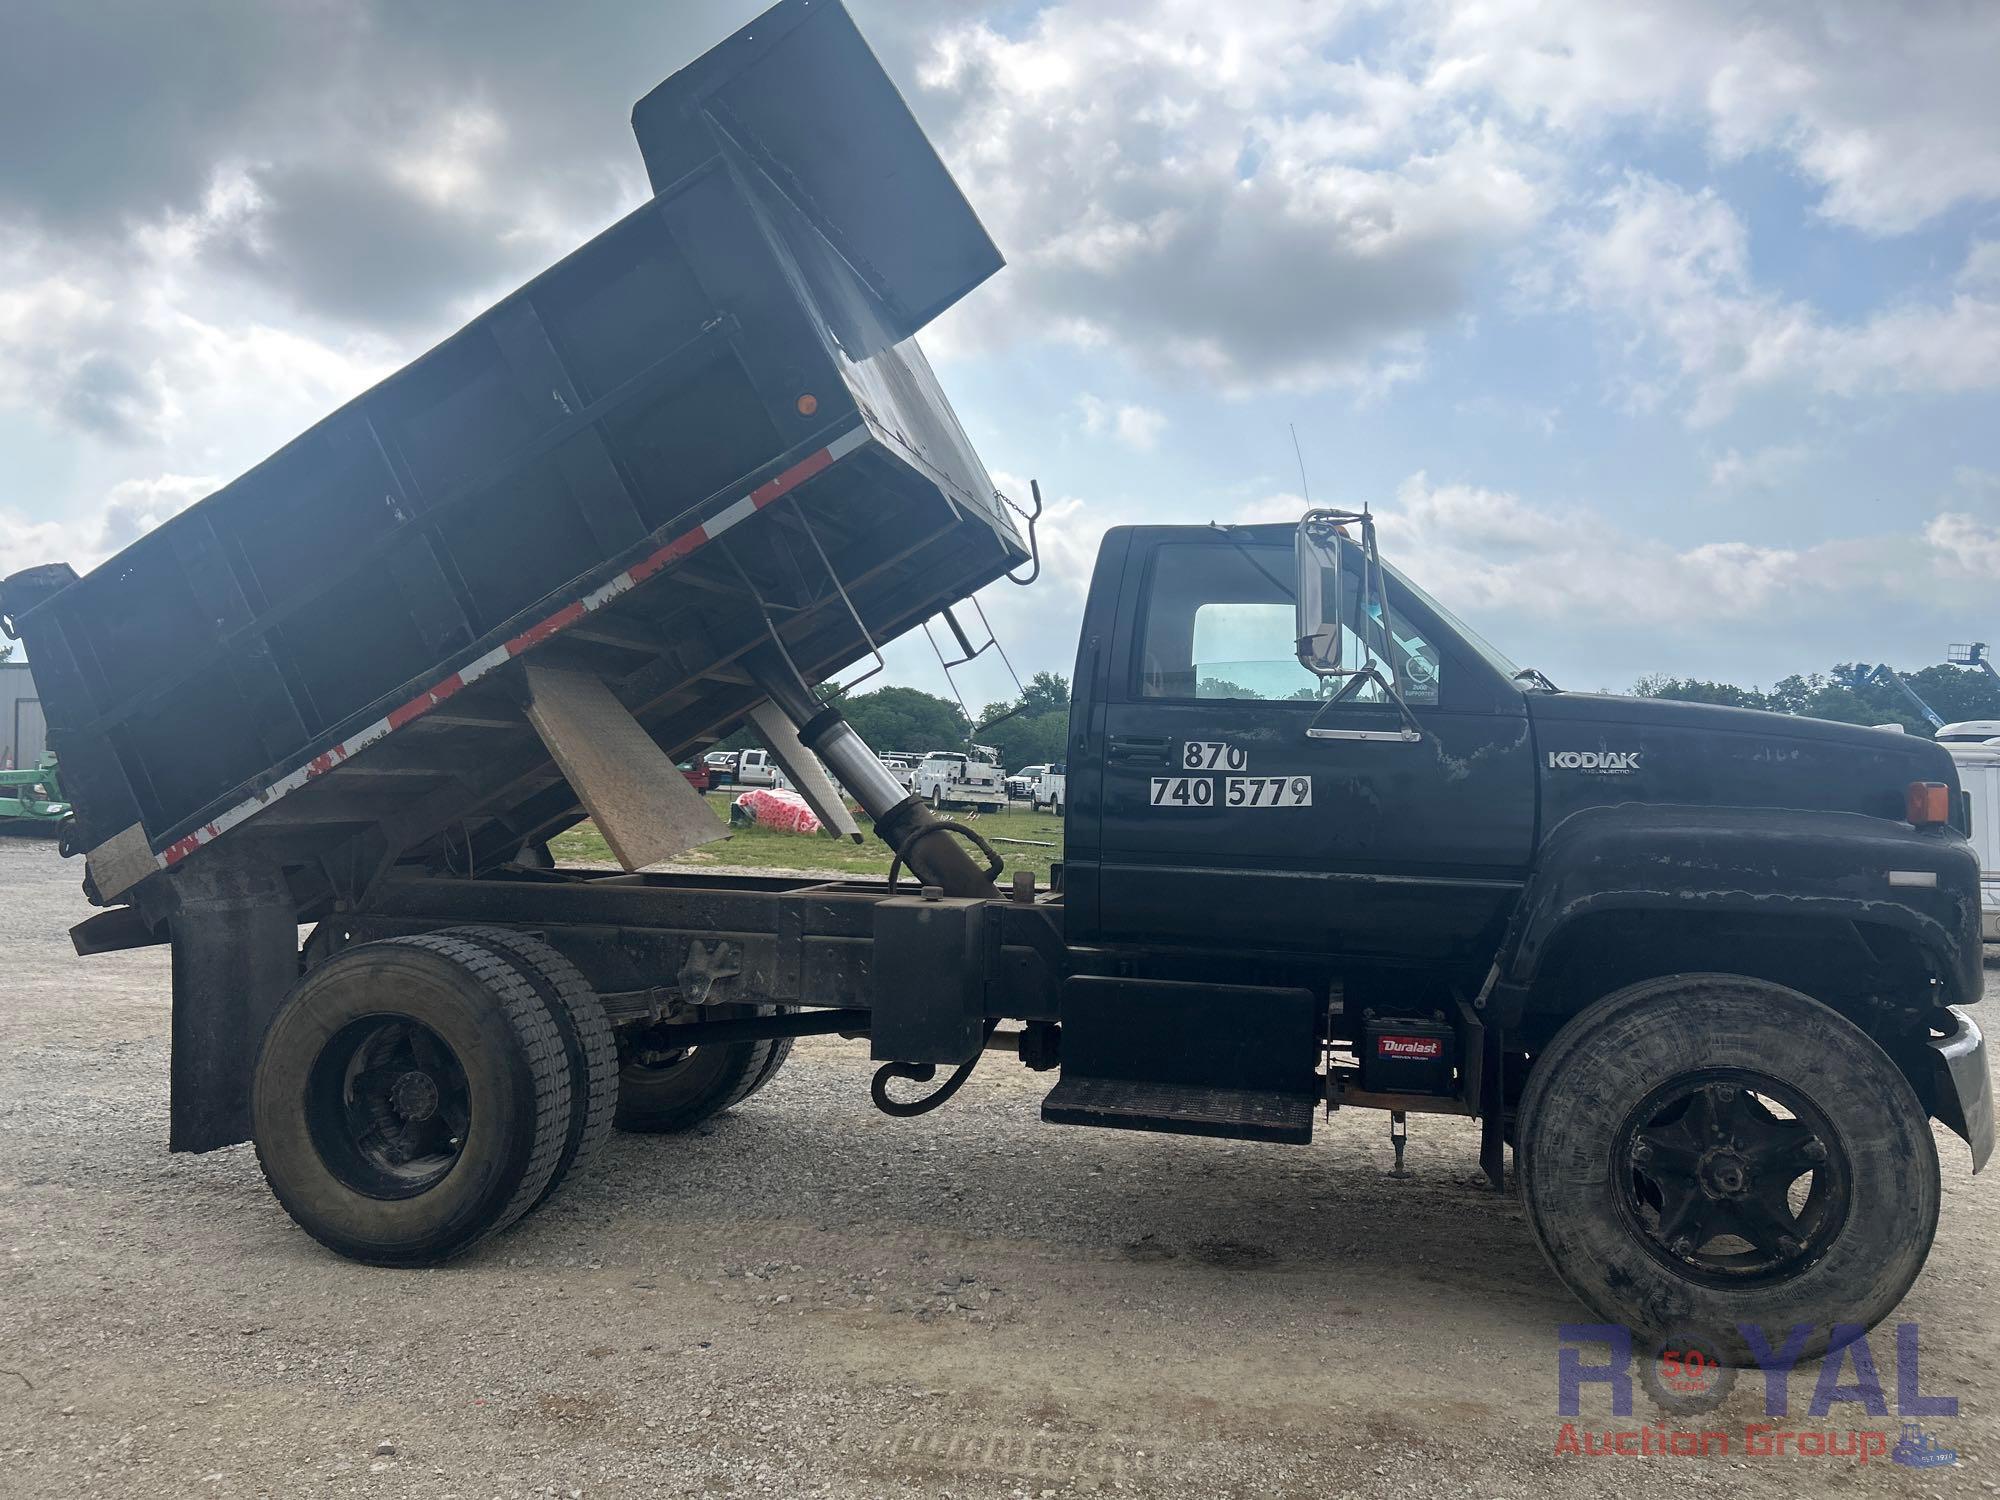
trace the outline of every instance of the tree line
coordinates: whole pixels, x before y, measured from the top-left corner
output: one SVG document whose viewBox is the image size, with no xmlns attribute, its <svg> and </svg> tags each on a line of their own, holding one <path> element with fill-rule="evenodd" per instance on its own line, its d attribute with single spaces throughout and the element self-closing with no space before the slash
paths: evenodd
<svg viewBox="0 0 2000 1500">
<path fill-rule="evenodd" d="M 963 750 L 969 742 L 993 747 L 1003 767 L 1010 772 L 1028 764 L 1062 762 L 1067 736 L 1070 687 L 1067 677 L 1047 671 L 1035 673 L 1018 698 L 986 704 L 975 726 L 956 702 L 916 688 L 892 685 L 845 695 L 829 684 L 821 684 L 820 696 L 838 706 L 861 738 L 878 752 L 922 753 L 933 750 Z M 718 745 L 724 749 L 744 748 L 761 743 L 747 724 Z"/>
<path fill-rule="evenodd" d="M 1789 675 L 1769 689 L 1659 674 L 1640 678 L 1632 690 L 1641 696 L 1764 710 L 1869 725 L 1899 723 L 1910 732 L 1928 736 L 1933 728 L 1904 694 L 1875 675 L 1876 667 L 1867 663 L 1839 663 L 1829 671 Z M 1899 677 L 1946 722 L 2000 718 L 2000 680 L 1983 670 L 1936 664 Z"/>
<path fill-rule="evenodd" d="M 987 703 L 973 725 L 957 702 L 916 688 L 891 685 L 846 695 L 824 684 L 821 695 L 837 703 L 863 740 L 879 751 L 925 752 L 977 743 L 993 747 L 1008 772 L 1029 764 L 1062 762 L 1066 753 L 1071 684 L 1061 673 L 1037 672 L 1018 698 Z M 1874 675 L 1872 663 L 1838 663 L 1828 671 L 1788 675 L 1769 689 L 1658 673 L 1641 678 L 1631 690 L 1640 696 L 1763 710 L 1868 725 L 1899 723 L 1909 732 L 1929 736 L 1932 727 L 1903 693 Z M 1937 664 L 1900 676 L 1945 722 L 2000 718 L 2000 680 L 1983 670 Z M 721 743 L 725 749 L 757 744 L 754 732 L 746 728 Z"/>
</svg>

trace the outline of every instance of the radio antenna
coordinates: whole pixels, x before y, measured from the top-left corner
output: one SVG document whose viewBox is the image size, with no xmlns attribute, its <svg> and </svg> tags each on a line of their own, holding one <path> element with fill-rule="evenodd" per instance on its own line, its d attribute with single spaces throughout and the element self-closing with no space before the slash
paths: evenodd
<svg viewBox="0 0 2000 1500">
<path fill-rule="evenodd" d="M 1295 423 L 1288 423 L 1301 478 L 1302 494 L 1308 508 L 1311 507 L 1310 494 L 1302 452 L 1297 436 Z"/>
</svg>

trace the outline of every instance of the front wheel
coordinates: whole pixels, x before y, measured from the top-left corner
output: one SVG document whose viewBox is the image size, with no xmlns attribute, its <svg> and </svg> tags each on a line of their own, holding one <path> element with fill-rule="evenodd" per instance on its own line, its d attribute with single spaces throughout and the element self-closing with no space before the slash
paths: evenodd
<svg viewBox="0 0 2000 1500">
<path fill-rule="evenodd" d="M 1568 1022 L 1536 1061 L 1521 1102 L 1520 1186 L 1534 1235 L 1564 1284 L 1600 1315 L 1651 1338 L 1682 1328 L 1705 1332 L 1734 1364 L 1751 1358 L 1739 1325 L 1755 1324 L 1775 1350 L 1800 1323 L 1813 1329 L 1803 1357 L 1824 1354 L 1835 1322 L 1873 1326 L 1901 1301 L 1927 1258 L 1939 1211 L 1939 1168 L 1927 1117 L 1904 1076 L 1881 1048 L 1843 1017 L 1792 989 L 1738 975 L 1694 974 L 1655 979 L 1616 992 Z"/>
</svg>

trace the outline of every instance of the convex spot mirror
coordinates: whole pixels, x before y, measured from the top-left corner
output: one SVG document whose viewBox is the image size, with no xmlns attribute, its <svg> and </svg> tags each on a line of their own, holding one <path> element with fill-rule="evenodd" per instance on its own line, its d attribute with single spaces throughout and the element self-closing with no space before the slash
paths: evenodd
<svg viewBox="0 0 2000 1500">
<path fill-rule="evenodd" d="M 1297 619 L 1295 635 L 1297 659 L 1308 670 L 1323 677 L 1341 671 L 1343 618 L 1343 577 L 1341 549 L 1345 542 L 1334 521 L 1309 515 L 1298 526 L 1295 542 Z"/>
</svg>

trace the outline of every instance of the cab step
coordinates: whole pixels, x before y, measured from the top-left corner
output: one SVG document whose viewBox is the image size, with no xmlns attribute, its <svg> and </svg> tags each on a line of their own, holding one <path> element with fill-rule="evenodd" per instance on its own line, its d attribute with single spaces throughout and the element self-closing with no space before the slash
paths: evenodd
<svg viewBox="0 0 2000 1500">
<path fill-rule="evenodd" d="M 1320 1092 L 1315 996 L 1303 989 L 1213 984 L 1110 976 L 1076 976 L 1064 983 L 1060 999 L 1060 1080 L 1042 1105 L 1042 1119 L 1054 1123 L 1302 1144 L 1309 1143 Z"/>
<path fill-rule="evenodd" d="M 1064 1077 L 1044 1100 L 1041 1112 L 1044 1122 L 1295 1144 L 1310 1144 L 1317 1101 L 1309 1094 L 1287 1093 L 1084 1077 Z"/>
</svg>

